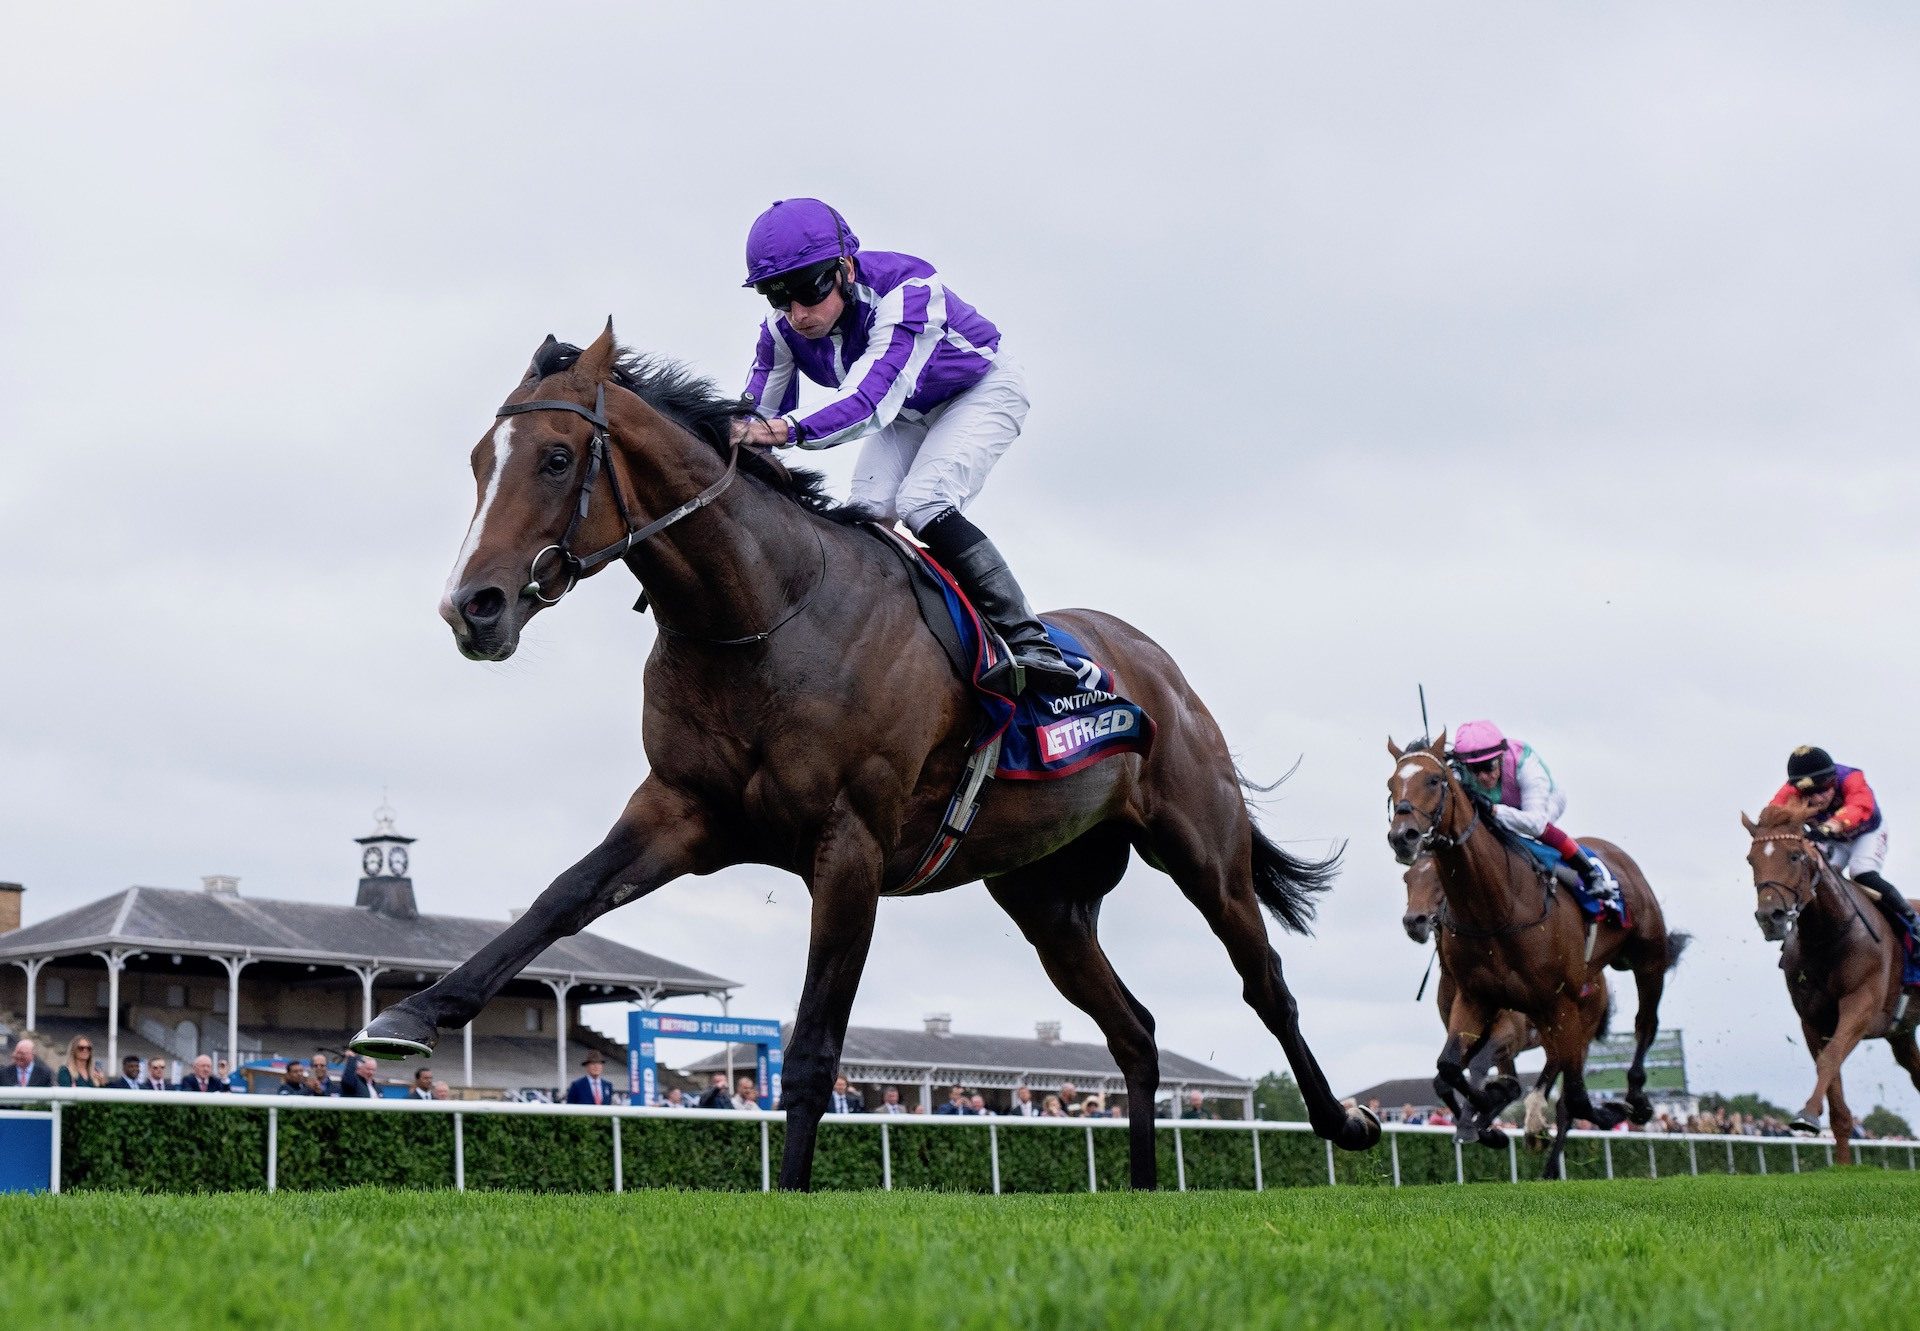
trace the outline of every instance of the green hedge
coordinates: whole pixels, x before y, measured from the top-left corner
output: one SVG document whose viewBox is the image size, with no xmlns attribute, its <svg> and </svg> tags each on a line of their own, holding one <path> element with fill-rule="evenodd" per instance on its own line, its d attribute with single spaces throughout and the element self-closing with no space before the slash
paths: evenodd
<svg viewBox="0 0 1920 1331">
<path fill-rule="evenodd" d="M 266 1186 L 267 1101 L 238 1109 L 83 1103 L 64 1108 L 62 1184 L 65 1189 L 178 1193 L 259 1190 Z M 293 1190 L 320 1190 L 365 1184 L 426 1190 L 454 1187 L 453 1117 L 400 1110 L 390 1113 L 289 1112 L 278 1115 L 277 1187 Z M 463 1114 L 464 1177 L 468 1188 L 602 1193 L 613 1189 L 613 1120 L 567 1116 Z M 761 1124 L 751 1122 L 624 1118 L 617 1120 L 625 1187 L 755 1191 L 761 1187 Z M 1779 1139 L 1726 1138 L 1689 1142 L 1654 1136 L 1618 1135 L 1607 1140 L 1572 1139 L 1565 1158 L 1569 1178 L 1604 1179 L 1609 1145 L 1614 1178 L 1637 1178 L 1713 1174 L 1793 1171 L 1794 1145 Z M 985 1194 L 994 1188 L 986 1123 L 952 1126 L 888 1120 L 894 1188 Z M 1001 1191 L 1012 1193 L 1068 1193 L 1088 1190 L 1086 1130 L 1027 1126 L 997 1122 Z M 1162 1188 L 1176 1188 L 1182 1162 L 1188 1190 L 1254 1188 L 1256 1134 L 1212 1129 L 1183 1130 L 1157 1122 L 1155 1140 Z M 823 1124 L 817 1148 L 813 1184 L 820 1190 L 869 1190 L 883 1186 L 880 1122 Z M 1259 1177 L 1269 1189 L 1328 1185 L 1327 1145 L 1309 1133 L 1268 1128 L 1258 1132 Z M 1455 1183 L 1457 1158 L 1450 1135 L 1397 1134 L 1400 1181 L 1407 1185 Z M 1391 1139 L 1369 1153 L 1334 1152 L 1334 1173 L 1339 1186 L 1391 1186 L 1394 1175 Z M 1128 1186 L 1128 1131 L 1120 1125 L 1093 1128 L 1095 1174 L 1101 1192 Z M 1467 1182 L 1508 1182 L 1509 1152 L 1468 1145 L 1458 1158 Z M 1856 1157 L 1865 1167 L 1908 1169 L 1908 1151 L 1861 1150 Z M 1825 1146 L 1802 1142 L 1797 1149 L 1801 1173 L 1828 1167 Z M 769 1172 L 778 1178 L 785 1128 L 775 1122 L 767 1135 Z M 1538 1179 L 1543 1156 L 1522 1147 L 1517 1158 L 1520 1180 Z"/>
</svg>

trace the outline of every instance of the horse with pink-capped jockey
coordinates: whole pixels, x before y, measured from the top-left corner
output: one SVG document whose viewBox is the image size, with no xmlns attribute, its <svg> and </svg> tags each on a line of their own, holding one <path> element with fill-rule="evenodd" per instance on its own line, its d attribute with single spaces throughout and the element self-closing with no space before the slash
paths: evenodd
<svg viewBox="0 0 1920 1331">
<path fill-rule="evenodd" d="M 1479 791 L 1493 801 L 1493 816 L 1508 830 L 1552 848 L 1579 875 L 1589 894 L 1604 898 L 1613 896 L 1613 885 L 1603 870 L 1555 821 L 1564 816 L 1568 800 L 1539 754 L 1528 744 L 1507 738 L 1492 720 L 1474 720 L 1461 725 L 1453 741 L 1453 755 Z"/>
</svg>

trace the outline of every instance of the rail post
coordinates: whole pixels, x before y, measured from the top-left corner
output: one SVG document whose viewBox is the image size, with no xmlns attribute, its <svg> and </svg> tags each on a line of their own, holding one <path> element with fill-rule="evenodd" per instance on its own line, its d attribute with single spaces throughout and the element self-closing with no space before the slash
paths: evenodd
<svg viewBox="0 0 1920 1331">
<path fill-rule="evenodd" d="M 1509 1134 L 1507 1140 L 1509 1152 L 1510 1176 L 1510 1183 L 1518 1184 L 1517 1160 L 1517 1149 L 1513 1137 Z M 1564 1173 L 1564 1159 L 1563 1161 L 1563 1175 Z"/>
<path fill-rule="evenodd" d="M 1730 1135 L 1725 1142 L 1729 1174 L 1731 1175 L 1737 1172 L 1734 1153 L 1734 1145 Z"/>
<path fill-rule="evenodd" d="M 1763 1144 L 1756 1139 L 1755 1148 L 1759 1174 L 1763 1176 L 1768 1173 Z"/>
<path fill-rule="evenodd" d="M 63 1105 L 56 1101 L 51 1106 L 50 1134 L 49 1179 L 49 1193 L 60 1194 L 63 1168 Z"/>
<path fill-rule="evenodd" d="M 270 1193 L 277 1191 L 278 1108 L 269 1104 L 267 1110 L 268 1120 L 267 1135 L 266 1190 Z"/>
<path fill-rule="evenodd" d="M 1401 1171 L 1400 1156 L 1398 1146 L 1398 1132 L 1391 1132 L 1389 1136 L 1393 1185 L 1396 1189 L 1401 1186 Z"/>
<path fill-rule="evenodd" d="M 1825 1147 L 1826 1151 L 1827 1163 L 1829 1167 L 1833 1166 L 1835 1157 L 1834 1152 L 1834 1146 L 1830 1143 Z"/>
<path fill-rule="evenodd" d="M 612 1142 L 613 1191 L 618 1194 L 624 1191 L 622 1138 L 621 1133 L 621 1118 L 617 1115 L 609 1118 Z"/>
<path fill-rule="evenodd" d="M 1697 1146 L 1692 1134 L 1687 1135 L 1687 1143 L 1689 1154 L 1690 1172 L 1693 1176 L 1698 1176 Z"/>
<path fill-rule="evenodd" d="M 882 1158 L 882 1172 L 883 1190 L 892 1191 L 892 1178 L 889 1124 L 883 1119 L 880 1125 L 880 1134 Z"/>
<path fill-rule="evenodd" d="M 1093 1130 L 1090 1123 L 1085 1128 L 1085 1135 L 1089 1190 L 1090 1194 L 1098 1191 Z"/>
<path fill-rule="evenodd" d="M 770 1134 L 768 1121 L 762 1120 L 760 1124 L 760 1172 L 761 1192 L 766 1193 L 771 1191 L 770 1164 Z"/>
<path fill-rule="evenodd" d="M 1456 1136 L 1453 1143 L 1456 1171 L 1456 1180 L 1458 1184 L 1464 1185 L 1464 1171 L 1462 1151 L 1460 1142 Z"/>
<path fill-rule="evenodd" d="M 1614 1167 L 1610 1136 L 1603 1138 L 1603 1152 L 1606 1178 L 1611 1181 L 1614 1177 Z"/>
<path fill-rule="evenodd" d="M 1264 1190 L 1263 1167 L 1259 1128 L 1255 1127 L 1251 1132 L 1253 1149 L 1255 1189 L 1257 1193 Z"/>
<path fill-rule="evenodd" d="M 1790 1139 L 1789 1142 L 1792 1167 L 1792 1172 L 1797 1175 L 1800 1171 L 1800 1165 L 1797 1148 L 1797 1142 Z"/>
<path fill-rule="evenodd" d="M 1325 1141 L 1328 1182 L 1330 1186 L 1337 1186 L 1337 1179 L 1333 1145 L 1330 1138 Z"/>
<path fill-rule="evenodd" d="M 454 1179 L 456 1191 L 465 1192 L 465 1170 L 464 1147 L 463 1114 L 458 1111 L 452 1114 L 453 1122 L 454 1150 Z"/>
<path fill-rule="evenodd" d="M 1652 1137 L 1648 1136 L 1647 1147 L 1649 1162 L 1650 1179 L 1658 1180 L 1657 1158 Z"/>
<path fill-rule="evenodd" d="M 1001 1181 L 1000 1162 L 997 1131 L 997 1124 L 989 1122 L 989 1138 L 992 1194 L 998 1196 L 1001 1192 Z"/>
<path fill-rule="evenodd" d="M 1180 1127 L 1176 1121 L 1173 1131 L 1176 1159 L 1177 1190 L 1183 1193 L 1186 1189 L 1186 1179 L 1184 1167 L 1183 1141 Z"/>
</svg>

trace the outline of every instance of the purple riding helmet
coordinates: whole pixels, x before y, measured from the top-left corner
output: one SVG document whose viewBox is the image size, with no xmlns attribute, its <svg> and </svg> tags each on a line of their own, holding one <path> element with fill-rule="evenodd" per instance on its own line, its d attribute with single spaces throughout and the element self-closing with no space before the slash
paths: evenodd
<svg viewBox="0 0 1920 1331">
<path fill-rule="evenodd" d="M 747 287 L 824 260 L 851 256 L 859 251 L 860 241 L 837 210 L 817 199 L 803 197 L 778 201 L 762 213 L 750 227 L 746 245 Z"/>
</svg>

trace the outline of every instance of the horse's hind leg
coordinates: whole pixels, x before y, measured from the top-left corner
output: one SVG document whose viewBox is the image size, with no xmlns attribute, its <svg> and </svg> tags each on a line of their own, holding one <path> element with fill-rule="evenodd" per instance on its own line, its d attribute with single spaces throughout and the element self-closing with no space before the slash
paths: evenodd
<svg viewBox="0 0 1920 1331">
<path fill-rule="evenodd" d="M 1093 830 L 1047 858 L 987 881 L 989 891 L 1034 947 L 1048 975 L 1063 996 L 1096 1021 L 1125 1080 L 1128 1105 L 1130 1184 L 1138 1191 L 1157 1187 L 1153 1113 L 1159 1082 L 1158 1054 L 1152 1016 L 1119 979 L 1096 936 L 1101 899 L 1120 881 L 1128 862 L 1129 844 L 1124 831 L 1111 825 Z"/>
<path fill-rule="evenodd" d="M 1147 860 L 1169 873 L 1223 943 L 1243 984 L 1243 996 L 1282 1045 L 1316 1133 L 1344 1150 L 1369 1150 L 1379 1139 L 1380 1127 L 1370 1112 L 1358 1108 L 1350 1115 L 1331 1090 L 1300 1029 L 1297 1004 L 1284 979 L 1281 960 L 1270 944 L 1253 878 L 1254 828 L 1236 793 L 1235 816 L 1219 819 L 1202 834 L 1187 817 L 1164 819 L 1146 828 L 1141 849 Z"/>
<path fill-rule="evenodd" d="M 1645 1093 L 1646 1074 L 1645 1057 L 1658 1031 L 1659 1007 L 1663 995 L 1666 972 L 1665 948 L 1659 958 L 1642 962 L 1634 971 L 1637 993 L 1637 1008 L 1635 1018 L 1635 1053 L 1627 1075 L 1627 1093 L 1625 1099 L 1630 1120 L 1638 1126 L 1650 1122 L 1654 1114 L 1652 1103 Z"/>
<path fill-rule="evenodd" d="M 1893 1055 L 1902 1068 L 1907 1071 L 1916 1088 L 1920 1090 L 1920 1044 L 1916 1043 L 1915 1030 L 1909 1028 L 1903 1031 L 1888 1035 L 1888 1043 Z"/>
</svg>

